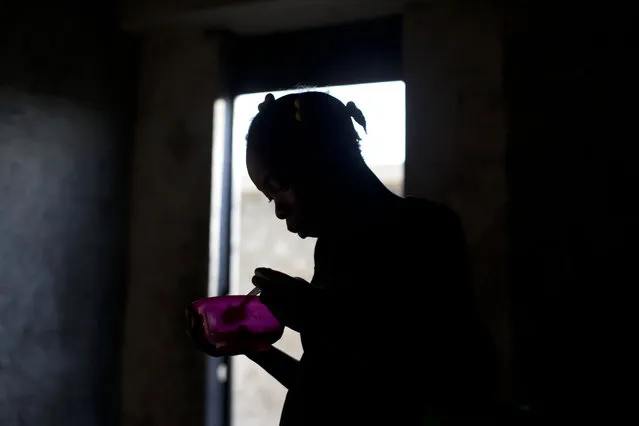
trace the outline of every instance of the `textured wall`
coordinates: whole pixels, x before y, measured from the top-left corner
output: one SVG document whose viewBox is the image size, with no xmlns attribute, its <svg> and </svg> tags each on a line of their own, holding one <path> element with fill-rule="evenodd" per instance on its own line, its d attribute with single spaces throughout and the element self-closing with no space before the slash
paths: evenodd
<svg viewBox="0 0 639 426">
<path fill-rule="evenodd" d="M 132 84 L 125 78 L 127 61 L 123 54 L 127 44 L 117 36 L 109 22 L 110 12 L 94 8 L 90 11 L 77 6 L 69 10 L 62 1 L 49 9 L 30 2 L 3 6 L 0 27 L 2 65 L 0 69 L 0 424 L 4 426 L 80 426 L 113 425 L 117 423 L 119 326 L 125 270 L 126 183 L 128 143 L 127 114 L 130 110 Z"/>
<path fill-rule="evenodd" d="M 406 193 L 445 202 L 460 214 L 465 228 L 473 267 L 473 278 L 484 317 L 491 328 L 498 344 L 504 368 L 504 392 L 508 392 L 509 332 L 509 318 L 510 304 L 507 287 L 506 270 L 507 258 L 505 152 L 506 125 L 502 88 L 502 50 L 500 13 L 487 4 L 462 0 L 445 1 L 409 5 L 404 16 L 404 71 L 406 87 L 407 136 L 405 182 Z"/>
<path fill-rule="evenodd" d="M 197 32 L 168 33 L 154 33 L 144 38 L 141 66 L 138 117 L 133 164 L 130 222 L 130 268 L 123 365 L 123 426 L 160 425 L 201 426 L 204 420 L 205 365 L 203 356 L 194 349 L 184 330 L 184 308 L 186 304 L 207 295 L 212 131 L 213 106 L 218 86 L 217 39 Z"/>
</svg>

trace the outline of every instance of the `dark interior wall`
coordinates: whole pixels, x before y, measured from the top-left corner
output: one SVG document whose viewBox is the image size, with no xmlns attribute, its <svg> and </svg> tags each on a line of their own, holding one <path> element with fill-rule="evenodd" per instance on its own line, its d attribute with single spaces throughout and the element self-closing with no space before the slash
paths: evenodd
<svg viewBox="0 0 639 426">
<path fill-rule="evenodd" d="M 510 349 L 511 309 L 507 268 L 508 238 L 505 217 L 509 201 L 506 187 L 504 165 L 506 137 L 505 109 L 502 88 L 501 8 L 494 2 L 453 1 L 417 2 L 407 6 L 404 14 L 403 61 L 406 86 L 406 138 L 405 193 L 445 203 L 460 216 L 465 233 L 472 281 L 479 310 L 495 341 L 499 370 L 499 399 L 505 402 L 511 400 Z"/>
<path fill-rule="evenodd" d="M 134 93 L 131 66 L 133 55 L 132 44 L 116 32 L 113 19 L 115 10 L 88 3 L 64 1 L 54 3 L 24 1 L 3 3 L 0 9 L 0 383 L 0 422 L 3 426 L 24 425 L 47 425 L 84 426 L 116 424 L 121 311 L 126 259 L 126 206 L 130 119 Z"/>
<path fill-rule="evenodd" d="M 223 96 L 223 75 L 218 58 L 219 37 L 196 30 L 167 30 L 141 35 L 135 139 L 132 155 L 129 219 L 130 226 L 128 262 L 127 299 L 122 360 L 122 426 L 202 426 L 204 422 L 205 387 L 206 383 L 205 355 L 195 349 L 184 331 L 184 309 L 187 304 L 207 296 L 208 284 L 212 141 L 216 100 Z"/>
<path fill-rule="evenodd" d="M 509 12 L 511 18 L 505 40 L 504 85 L 508 103 L 508 144 L 507 171 L 511 197 L 509 224 L 512 248 L 512 271 L 517 389 L 519 397 L 549 412 L 588 417 L 605 406 L 604 401 L 616 398 L 615 406 L 621 406 L 625 339 L 622 303 L 629 282 L 637 282 L 628 271 L 635 253 L 630 232 L 634 218 L 628 206 L 632 198 L 628 187 L 631 164 L 637 158 L 630 155 L 631 141 L 637 141 L 635 106 L 628 103 L 636 87 L 635 44 L 630 36 L 632 25 L 626 12 L 608 7 L 570 9 L 554 8 L 552 14 L 538 6 L 523 8 L 521 2 Z M 614 408 L 606 413 L 608 421 L 620 412 Z"/>
</svg>

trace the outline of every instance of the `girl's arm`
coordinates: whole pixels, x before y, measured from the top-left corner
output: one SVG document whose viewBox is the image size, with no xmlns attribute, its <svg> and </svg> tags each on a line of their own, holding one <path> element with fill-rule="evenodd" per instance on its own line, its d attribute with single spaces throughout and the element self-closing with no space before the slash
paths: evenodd
<svg viewBox="0 0 639 426">
<path fill-rule="evenodd" d="M 289 390 L 298 375 L 299 365 L 299 361 L 278 349 L 272 346 L 270 349 L 262 352 L 247 354 L 247 357 L 259 365 L 284 386 Z"/>
</svg>

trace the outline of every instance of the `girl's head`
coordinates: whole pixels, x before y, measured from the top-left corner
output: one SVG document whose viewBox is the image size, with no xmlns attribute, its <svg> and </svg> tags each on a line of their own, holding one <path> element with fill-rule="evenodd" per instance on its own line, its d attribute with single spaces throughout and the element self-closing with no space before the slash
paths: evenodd
<svg viewBox="0 0 639 426">
<path fill-rule="evenodd" d="M 345 105 L 337 99 L 325 93 L 317 92 L 306 92 L 284 96 L 276 100 L 272 94 L 267 95 L 251 125 L 247 137 L 247 165 L 249 176 L 258 189 L 263 192 L 270 201 L 274 201 L 277 218 L 286 220 L 289 231 L 297 233 L 302 237 L 320 235 L 332 219 L 339 217 L 340 207 L 345 200 L 343 188 L 347 187 L 357 176 L 363 165 L 359 144 L 360 138 L 353 124 L 353 119 L 365 129 L 367 124 L 361 111 L 351 102 Z"/>
</svg>

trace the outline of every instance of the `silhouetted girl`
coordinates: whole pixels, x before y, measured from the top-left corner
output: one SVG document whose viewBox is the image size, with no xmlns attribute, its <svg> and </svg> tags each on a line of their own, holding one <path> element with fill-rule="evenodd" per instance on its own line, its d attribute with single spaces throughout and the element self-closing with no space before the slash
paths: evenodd
<svg viewBox="0 0 639 426">
<path fill-rule="evenodd" d="M 458 216 L 445 206 L 416 198 L 402 198 L 391 193 L 365 164 L 353 120 L 366 130 L 364 114 L 351 102 L 346 105 L 326 93 L 308 92 L 275 98 L 269 93 L 252 123 L 247 138 L 247 168 L 252 181 L 274 207 L 277 218 L 285 220 L 288 230 L 302 237 L 317 237 L 314 276 L 310 283 L 270 269 L 258 268 L 252 282 L 262 289 L 261 301 L 287 326 L 301 333 L 304 354 L 299 362 L 275 348 L 262 353 L 246 354 L 288 388 L 280 425 L 398 425 L 427 424 L 427 419 L 439 418 L 443 423 L 473 418 L 489 406 L 493 397 L 494 369 L 491 343 L 479 320 L 467 278 L 464 235 Z"/>
</svg>

